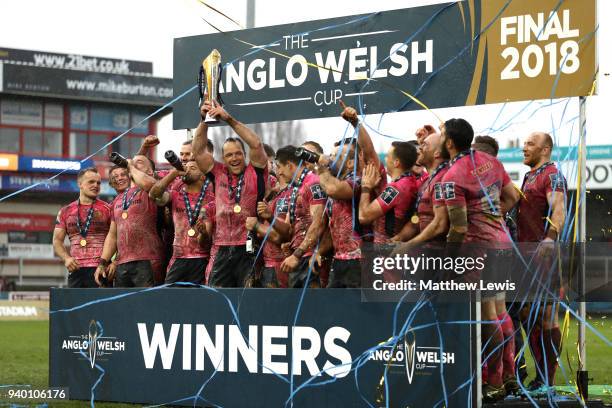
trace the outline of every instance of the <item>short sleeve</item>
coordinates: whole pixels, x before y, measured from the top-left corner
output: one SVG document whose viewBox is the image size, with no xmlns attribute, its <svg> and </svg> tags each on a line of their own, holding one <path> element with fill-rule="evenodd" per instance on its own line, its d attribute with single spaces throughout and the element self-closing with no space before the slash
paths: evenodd
<svg viewBox="0 0 612 408">
<path fill-rule="evenodd" d="M 458 178 L 445 176 L 443 179 L 441 188 L 444 199 L 445 205 L 450 207 L 451 206 L 459 207 L 466 206 L 466 191 L 465 187 L 461 185 L 461 183 Z"/>
<path fill-rule="evenodd" d="M 318 181 L 308 185 L 306 192 L 307 197 L 306 198 L 310 201 L 310 205 L 325 205 L 327 199 L 327 195 L 323 190 L 320 184 Z"/>
<path fill-rule="evenodd" d="M 63 229 L 63 230 L 67 231 L 66 222 L 66 218 L 65 213 L 67 212 L 65 208 L 61 208 L 63 209 L 60 209 L 57 215 L 55 223 L 55 228 Z"/>
<path fill-rule="evenodd" d="M 220 163 L 221 162 L 214 161 L 214 164 L 210 172 L 214 177 L 217 177 L 224 172 L 225 168 L 224 164 Z"/>
<path fill-rule="evenodd" d="M 502 167 L 502 174 L 503 172 L 502 179 L 502 186 L 504 187 L 509 184 L 513 182 L 512 181 L 509 176 L 507 172 Z"/>
<path fill-rule="evenodd" d="M 440 181 L 438 182 L 433 184 L 433 186 L 429 187 L 432 189 L 431 194 L 431 198 L 432 204 L 434 207 L 445 206 L 445 202 L 443 190 L 443 183 L 444 182 Z"/>
<path fill-rule="evenodd" d="M 388 185 L 376 199 L 384 213 L 386 213 L 393 208 L 398 204 L 400 200 L 399 195 L 399 191 L 394 182 Z"/>
<path fill-rule="evenodd" d="M 544 179 L 544 185 L 546 193 L 550 193 L 554 191 L 563 192 L 567 189 L 566 185 L 566 181 L 564 177 L 560 172 L 556 171 L 557 172 L 550 172 Z"/>
<path fill-rule="evenodd" d="M 112 222 L 113 212 L 113 208 L 110 204 L 104 203 L 103 208 L 104 212 L 105 220 L 107 220 L 107 225 L 111 226 L 110 225 L 111 220 Z"/>
</svg>

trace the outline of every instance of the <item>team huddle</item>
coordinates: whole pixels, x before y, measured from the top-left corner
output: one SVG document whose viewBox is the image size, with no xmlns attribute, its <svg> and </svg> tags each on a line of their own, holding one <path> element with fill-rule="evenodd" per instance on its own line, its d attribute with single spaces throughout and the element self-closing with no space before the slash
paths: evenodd
<svg viewBox="0 0 612 408">
<path fill-rule="evenodd" d="M 154 135 L 146 138 L 139 153 L 123 165 L 112 167 L 108 177 L 118 196 L 109 204 L 98 198 L 102 179 L 95 168 L 84 169 L 78 174 L 79 199 L 60 209 L 54 233 L 54 248 L 68 270 L 69 287 L 146 287 L 163 284 L 208 285 L 215 287 L 319 288 L 362 288 L 363 245 L 486 242 L 498 251 L 510 251 L 513 242 L 541 242 L 539 255 L 544 256 L 561 231 L 565 221 L 565 181 L 550 159 L 553 145 L 550 135 L 537 132 L 528 136 L 524 145 L 524 162 L 530 169 L 518 190 L 496 157 L 499 148 L 494 138 L 475 135 L 471 125 L 463 119 L 449 119 L 437 129 L 428 125 L 415 131 L 416 141 L 394 141 L 382 162 L 355 109 L 343 105 L 342 118 L 354 127 L 356 135 L 338 141 L 327 155 L 318 143 L 310 141 L 298 147 L 290 145 L 274 150 L 221 107 L 204 102 L 199 113 L 225 122 L 237 134 L 221 144 L 222 162 L 215 161 L 206 123 L 203 118 L 191 139 L 181 146 L 179 168 L 156 172 L 154 162 L 146 155 L 159 141 Z M 544 304 L 538 324 L 526 327 L 530 304 L 506 308 L 504 293 L 486 294 L 481 299 L 484 373 L 484 401 L 495 401 L 519 390 L 516 374 L 523 380 L 527 375 L 523 362 L 515 360 L 515 354 L 522 345 L 521 324 L 525 328 L 536 365 L 536 376 L 529 388 L 553 383 L 560 343 L 560 330 L 554 305 Z M 63 243 L 67 236 L 71 244 L 67 251 Z"/>
</svg>

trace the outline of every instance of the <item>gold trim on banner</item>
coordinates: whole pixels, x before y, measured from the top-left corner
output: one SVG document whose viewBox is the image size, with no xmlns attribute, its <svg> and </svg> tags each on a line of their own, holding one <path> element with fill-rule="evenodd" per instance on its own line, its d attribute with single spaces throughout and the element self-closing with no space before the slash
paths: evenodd
<svg viewBox="0 0 612 408">
<path fill-rule="evenodd" d="M 460 2 L 459 1 L 458 5 L 461 15 L 463 24 L 464 34 L 466 29 L 465 12 L 464 14 L 463 4 Z"/>
<path fill-rule="evenodd" d="M 466 99 L 465 105 L 468 106 L 475 105 L 477 98 L 480 86 L 483 73 L 484 60 L 485 52 L 487 41 L 486 35 L 480 37 L 478 51 L 474 70 L 474 74 L 468 95 Z"/>
<path fill-rule="evenodd" d="M 475 11 L 474 0 L 469 0 L 468 4 L 469 8 L 468 10 L 470 15 L 471 29 L 471 49 L 470 51 L 473 55 L 473 49 L 475 33 Z M 482 10 L 481 12 L 481 21 L 482 19 Z"/>
</svg>

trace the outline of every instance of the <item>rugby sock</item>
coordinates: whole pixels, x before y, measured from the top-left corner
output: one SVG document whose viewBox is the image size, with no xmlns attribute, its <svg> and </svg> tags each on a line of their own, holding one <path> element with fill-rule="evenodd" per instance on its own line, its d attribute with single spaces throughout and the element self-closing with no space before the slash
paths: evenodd
<svg viewBox="0 0 612 408">
<path fill-rule="evenodd" d="M 482 382 L 483 384 L 487 384 L 488 382 L 488 369 L 487 362 L 484 362 L 481 369 L 482 373 Z"/>
<path fill-rule="evenodd" d="M 514 331 L 514 327 L 511 319 L 507 312 L 505 312 L 498 316 L 501 326 L 504 340 L 503 355 L 503 379 L 515 377 L 515 350 Z"/>
<path fill-rule="evenodd" d="M 554 379 L 557 366 L 557 356 L 560 352 L 561 333 L 558 327 L 553 328 L 548 330 L 544 330 L 544 342 L 546 357 L 546 365 L 548 377 L 547 379 L 547 383 L 550 387 L 554 385 Z"/>
<path fill-rule="evenodd" d="M 541 334 L 542 334 L 540 325 L 533 325 L 529 331 L 528 329 L 529 343 L 530 347 L 533 358 L 534 358 L 536 379 L 543 382 L 544 368 L 542 359 L 543 359 L 542 343 Z"/>
<path fill-rule="evenodd" d="M 503 345 L 502 347 L 503 338 L 502 329 L 499 321 L 495 321 L 495 323 L 483 325 L 483 329 L 486 327 L 486 332 L 482 331 L 485 336 L 482 341 L 488 342 L 487 349 L 484 355 L 488 356 L 487 365 L 487 380 L 488 384 L 497 387 L 503 386 L 502 373 L 502 369 Z"/>
</svg>

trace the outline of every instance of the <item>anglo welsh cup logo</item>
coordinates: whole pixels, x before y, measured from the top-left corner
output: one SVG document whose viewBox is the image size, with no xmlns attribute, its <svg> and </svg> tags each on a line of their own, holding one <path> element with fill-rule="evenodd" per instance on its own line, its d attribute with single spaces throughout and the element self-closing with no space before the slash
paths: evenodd
<svg viewBox="0 0 612 408">
<path fill-rule="evenodd" d="M 413 377 L 415 365 L 416 339 L 417 338 L 411 328 L 404 336 L 404 349 L 405 359 L 404 359 L 406 371 L 407 376 L 409 384 L 411 384 Z"/>
<path fill-rule="evenodd" d="M 88 336 L 88 346 L 89 357 L 92 370 L 95 366 L 96 354 L 96 347 L 98 336 L 98 325 L 95 320 L 91 320 L 89 325 Z"/>
<path fill-rule="evenodd" d="M 108 361 L 110 356 L 115 353 L 125 351 L 126 343 L 118 338 L 104 335 L 103 325 L 98 321 L 91 319 L 85 333 L 68 336 L 61 341 L 61 349 L 76 355 L 79 360 L 87 360 L 92 369 L 96 368 L 96 363 Z"/>
</svg>

